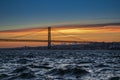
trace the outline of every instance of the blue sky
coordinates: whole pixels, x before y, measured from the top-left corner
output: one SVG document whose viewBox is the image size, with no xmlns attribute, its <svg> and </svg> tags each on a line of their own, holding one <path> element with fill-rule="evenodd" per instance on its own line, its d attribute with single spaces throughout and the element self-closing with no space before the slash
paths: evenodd
<svg viewBox="0 0 120 80">
<path fill-rule="evenodd" d="M 37 27 L 53 25 L 72 24 L 89 24 L 108 23 L 120 22 L 120 0 L 0 0 L 0 30 L 19 29 L 26 28 Z"/>
</svg>

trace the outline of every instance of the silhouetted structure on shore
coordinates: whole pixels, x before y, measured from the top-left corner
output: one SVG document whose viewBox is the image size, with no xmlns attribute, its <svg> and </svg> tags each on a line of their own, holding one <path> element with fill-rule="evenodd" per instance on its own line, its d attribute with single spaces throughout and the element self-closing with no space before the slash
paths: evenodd
<svg viewBox="0 0 120 80">
<path fill-rule="evenodd" d="M 120 42 L 108 42 L 110 43 L 102 42 L 91 42 L 93 43 L 83 44 L 67 44 L 53 45 L 51 46 L 51 50 L 120 50 Z M 2 49 L 6 49 L 17 50 L 15 49 L 23 50 L 21 49 L 26 50 L 32 50 L 30 49 L 39 50 L 47 50 L 48 48 L 48 46 L 41 46 L 39 47 L 26 47 L 12 48 L 0 48 Z"/>
</svg>

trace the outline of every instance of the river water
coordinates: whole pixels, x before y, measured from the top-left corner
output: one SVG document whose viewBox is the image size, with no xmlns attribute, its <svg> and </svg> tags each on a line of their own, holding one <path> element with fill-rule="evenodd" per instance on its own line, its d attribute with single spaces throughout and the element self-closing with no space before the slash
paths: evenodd
<svg viewBox="0 0 120 80">
<path fill-rule="evenodd" d="M 120 51 L 118 50 L 0 50 L 0 80 L 120 80 Z"/>
</svg>

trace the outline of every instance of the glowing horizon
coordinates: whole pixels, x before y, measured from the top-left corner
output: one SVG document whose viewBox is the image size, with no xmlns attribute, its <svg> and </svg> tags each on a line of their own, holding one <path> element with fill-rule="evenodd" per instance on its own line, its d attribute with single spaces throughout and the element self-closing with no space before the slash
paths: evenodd
<svg viewBox="0 0 120 80">
<path fill-rule="evenodd" d="M 84 27 L 86 26 L 76 25 L 67 25 L 65 26 L 66 25 L 57 27 L 52 27 L 52 40 L 60 40 L 81 41 L 89 41 L 106 42 L 120 42 L 120 25 L 114 25 L 100 26 L 96 27 L 88 26 Z M 4 38 L 21 39 L 25 39 L 42 40 L 47 40 L 48 36 L 47 38 L 47 28 L 32 28 L 30 29 L 30 28 L 28 29 L 14 30 L 0 31 L 0 36 L 1 34 L 0 38 Z M 43 46 L 48 44 L 44 42 L 44 43 L 28 42 L 6 42 L 2 41 L 4 42 L 0 42 L 0 47 L 14 47 L 31 46 Z"/>
</svg>

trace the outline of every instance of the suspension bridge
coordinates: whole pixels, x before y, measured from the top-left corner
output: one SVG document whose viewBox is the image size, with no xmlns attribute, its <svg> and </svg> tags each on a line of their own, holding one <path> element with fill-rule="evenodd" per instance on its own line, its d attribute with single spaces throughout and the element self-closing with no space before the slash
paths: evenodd
<svg viewBox="0 0 120 80">
<path fill-rule="evenodd" d="M 20 39 L 6 38 L 0 38 L 0 41 L 4 41 L 8 42 L 6 41 L 11 42 L 47 42 L 48 44 L 48 49 L 51 49 L 51 42 L 56 42 L 69 43 L 91 43 L 91 41 L 86 41 L 82 40 L 84 41 L 81 41 L 77 40 L 79 41 L 75 40 L 74 41 L 72 40 L 73 41 L 67 40 L 52 40 L 51 37 L 52 37 L 51 32 L 51 27 L 46 28 L 48 29 L 48 36 L 47 34 L 48 38 L 47 40 L 40 40 L 26 39 Z M 65 35 L 66 35 L 66 34 L 59 32 L 60 34 Z M 17 37 L 21 37 L 26 36 L 24 35 L 22 36 L 15 36 Z M 26 35 L 31 35 L 32 34 L 28 34 Z M 15 38 L 15 37 L 14 36 L 14 38 Z"/>
</svg>

